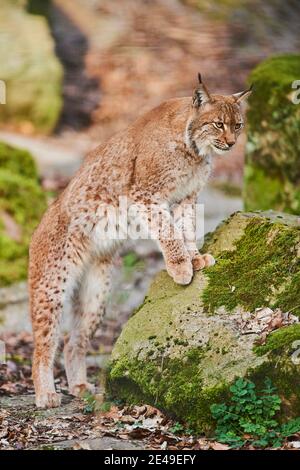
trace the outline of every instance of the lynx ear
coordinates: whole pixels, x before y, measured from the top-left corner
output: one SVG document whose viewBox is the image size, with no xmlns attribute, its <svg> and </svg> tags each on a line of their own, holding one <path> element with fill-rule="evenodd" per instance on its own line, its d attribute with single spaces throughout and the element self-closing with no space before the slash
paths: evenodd
<svg viewBox="0 0 300 470">
<path fill-rule="evenodd" d="M 202 74 L 198 73 L 199 86 L 195 89 L 193 97 L 192 102 L 193 107 L 198 108 L 202 105 L 210 101 L 211 99 L 210 95 L 206 87 L 202 81 L 201 75 Z"/>
<path fill-rule="evenodd" d="M 243 101 L 251 95 L 253 89 L 253 85 L 251 85 L 249 89 L 246 90 L 232 95 L 237 103 L 241 103 Z"/>
</svg>

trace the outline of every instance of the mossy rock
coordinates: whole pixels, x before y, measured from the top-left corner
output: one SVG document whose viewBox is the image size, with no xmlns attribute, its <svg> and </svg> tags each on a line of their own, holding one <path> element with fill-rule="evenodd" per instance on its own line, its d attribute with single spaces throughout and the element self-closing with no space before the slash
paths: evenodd
<svg viewBox="0 0 300 470">
<path fill-rule="evenodd" d="M 27 151 L 17 149 L 0 142 L 0 161 L 1 165 L 0 174 L 0 286 L 7 285 L 25 279 L 27 274 L 28 248 L 31 235 L 46 208 L 46 200 L 45 195 L 40 186 L 37 177 L 37 172 L 34 160 Z"/>
<path fill-rule="evenodd" d="M 175 284 L 165 271 L 156 276 L 143 304 L 125 326 L 114 348 L 108 375 L 109 389 L 113 395 L 130 403 L 148 402 L 167 411 L 197 431 L 209 433 L 214 427 L 209 405 L 226 399 L 230 386 L 237 377 L 247 377 L 261 385 L 266 376 L 270 377 L 283 399 L 285 416 L 300 415 L 300 379 L 299 368 L 291 359 L 295 340 L 300 340 L 300 323 L 286 326 L 270 334 L 265 345 L 257 346 L 258 334 L 245 335 L 236 324 L 243 312 L 254 312 L 256 307 L 280 308 L 284 311 L 292 310 L 294 314 L 300 315 L 298 292 L 300 277 L 299 251 L 300 243 L 300 226 L 297 217 L 280 213 L 262 213 L 237 213 L 219 226 L 206 243 L 205 249 L 211 252 L 218 260 L 215 266 L 195 274 L 193 281 L 189 286 L 182 287 Z"/>
<path fill-rule="evenodd" d="M 50 133 L 54 128 L 58 120 L 62 106 L 62 87 L 63 69 L 54 52 L 54 44 L 46 18 L 28 13 L 25 9 L 24 2 L 7 0 L 1 0 L 0 11 L 0 35 L 1 49 L 0 53 L 1 71 L 1 79 L 6 83 L 6 104 L 0 106 L 0 121 L 13 124 L 17 127 L 21 127 L 29 123 L 32 128 L 43 133 Z"/>
<path fill-rule="evenodd" d="M 12 173 L 21 175 L 26 178 L 32 179 L 36 181 L 38 180 L 38 176 L 37 167 L 35 162 L 31 155 L 27 150 L 19 149 L 0 141 L 0 166 L 1 170 L 8 170 Z"/>
<path fill-rule="evenodd" d="M 254 84 L 254 92 L 249 100 L 247 141 L 244 196 L 245 210 L 281 210 L 296 214 L 300 213 L 300 104 L 294 104 L 293 99 L 297 90 L 292 88 L 292 83 L 300 78 L 300 55 L 287 54 L 270 58 L 255 68 L 248 80 Z"/>
</svg>

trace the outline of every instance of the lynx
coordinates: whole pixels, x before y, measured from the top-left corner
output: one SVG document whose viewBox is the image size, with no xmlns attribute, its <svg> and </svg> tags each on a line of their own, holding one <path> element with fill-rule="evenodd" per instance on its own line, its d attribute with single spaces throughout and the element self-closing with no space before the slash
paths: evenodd
<svg viewBox="0 0 300 470">
<path fill-rule="evenodd" d="M 60 399 L 54 388 L 53 365 L 59 338 L 62 315 L 68 313 L 72 320 L 70 330 L 64 340 L 64 360 L 70 395 L 79 396 L 93 386 L 87 382 L 85 358 L 89 339 L 103 316 L 107 299 L 111 289 L 113 258 L 123 241 L 99 237 L 99 226 L 106 217 L 104 208 L 109 206 L 118 207 L 120 196 L 126 196 L 130 204 L 141 203 L 150 211 L 157 210 L 161 220 L 174 220 L 171 216 L 173 204 L 177 204 L 176 210 L 186 203 L 195 205 L 197 193 L 203 188 L 209 177 L 214 154 L 224 154 L 233 147 L 244 126 L 241 103 L 251 93 L 251 89 L 235 94 L 226 96 L 209 93 L 199 74 L 199 83 L 192 96 L 168 100 L 139 118 L 126 130 L 119 133 L 106 143 L 99 146 L 86 157 L 81 167 L 67 187 L 47 210 L 31 241 L 29 271 L 30 306 L 35 346 L 33 360 L 33 375 L 37 408 L 59 407 Z M 199 253 L 194 239 L 186 232 L 195 230 L 193 216 L 181 237 L 176 235 L 181 223 L 171 224 L 172 236 L 166 236 L 161 226 L 152 228 L 152 232 L 158 234 L 158 242 L 164 258 L 167 271 L 176 283 L 187 286 L 192 280 L 193 272 L 214 264 L 212 255 Z"/>
</svg>

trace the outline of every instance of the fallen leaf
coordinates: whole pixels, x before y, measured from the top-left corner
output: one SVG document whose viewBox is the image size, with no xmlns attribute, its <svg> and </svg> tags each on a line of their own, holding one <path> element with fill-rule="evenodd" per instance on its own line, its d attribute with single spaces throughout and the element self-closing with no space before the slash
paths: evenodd
<svg viewBox="0 0 300 470">
<path fill-rule="evenodd" d="M 291 441 L 290 443 L 289 441 L 289 446 L 290 446 L 296 449 L 300 449 L 300 441 Z"/>
<path fill-rule="evenodd" d="M 212 442 L 214 443 L 211 443 L 210 447 L 214 450 L 228 450 L 231 448 L 227 445 L 216 442 Z"/>
<path fill-rule="evenodd" d="M 102 413 L 101 412 L 101 417 L 104 417 L 108 419 L 115 420 L 119 420 L 120 418 L 120 412 L 118 407 L 116 406 L 112 406 L 109 411 Z"/>
<path fill-rule="evenodd" d="M 160 448 L 163 450 L 166 450 L 168 445 L 167 441 L 165 441 L 161 444 Z"/>
<path fill-rule="evenodd" d="M 261 319 L 272 316 L 273 312 L 273 310 L 268 307 L 264 307 L 262 308 L 257 308 L 255 311 L 255 312 L 257 319 L 261 320 Z"/>
</svg>

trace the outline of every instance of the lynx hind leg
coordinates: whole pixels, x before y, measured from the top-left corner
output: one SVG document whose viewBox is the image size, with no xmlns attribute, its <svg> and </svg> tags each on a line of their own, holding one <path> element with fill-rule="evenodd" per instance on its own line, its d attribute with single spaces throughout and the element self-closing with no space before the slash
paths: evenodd
<svg viewBox="0 0 300 470">
<path fill-rule="evenodd" d="M 35 390 L 36 407 L 41 408 L 50 408 L 60 406 L 60 398 L 55 389 L 53 373 L 53 367 L 59 336 L 59 321 L 61 314 L 61 301 L 58 293 L 54 299 L 50 301 L 44 295 L 42 287 L 38 291 L 32 307 L 32 322 L 35 346 L 33 358 L 32 374 Z"/>
<path fill-rule="evenodd" d="M 63 275 L 60 269 L 53 267 L 46 261 L 44 266 L 40 259 L 36 264 L 34 256 L 31 256 L 31 263 L 29 276 L 31 316 L 34 340 L 34 349 L 32 370 L 32 374 L 35 390 L 36 406 L 39 408 L 52 408 L 60 405 L 60 398 L 55 390 L 53 370 L 55 355 L 58 344 L 60 331 L 60 322 L 62 314 L 64 299 L 63 300 L 64 290 L 59 280 Z"/>
<path fill-rule="evenodd" d="M 32 373 L 35 388 L 36 398 L 36 405 L 40 408 L 52 408 L 60 405 L 60 398 L 55 390 L 53 370 L 55 355 L 58 344 L 61 331 L 60 326 L 63 313 L 68 307 L 77 282 L 78 274 L 78 266 L 75 264 L 66 264 L 63 259 L 61 263 L 56 260 L 55 267 L 46 264 L 44 269 L 37 282 L 32 282 L 30 287 L 31 293 L 31 310 L 34 339 L 35 346 L 34 351 Z"/>
<path fill-rule="evenodd" d="M 111 263 L 96 261 L 89 265 L 86 271 L 78 290 L 73 298 L 72 324 L 70 332 L 66 337 L 64 351 L 65 365 L 70 394 L 77 396 L 81 396 L 86 390 L 93 391 L 94 387 L 87 382 L 86 359 L 86 354 L 89 340 L 92 335 L 101 321 L 105 311 L 105 307 L 111 288 Z"/>
</svg>

